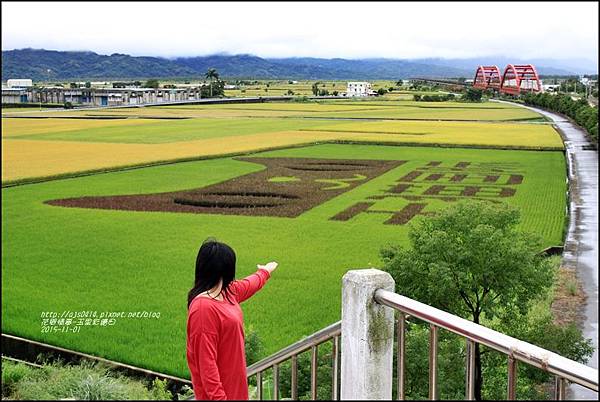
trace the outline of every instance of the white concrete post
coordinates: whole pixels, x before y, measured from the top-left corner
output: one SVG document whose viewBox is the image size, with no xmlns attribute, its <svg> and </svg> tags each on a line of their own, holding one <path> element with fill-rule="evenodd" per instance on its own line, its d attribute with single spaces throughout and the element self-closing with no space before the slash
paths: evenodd
<svg viewBox="0 0 600 402">
<path fill-rule="evenodd" d="M 341 400 L 388 400 L 392 398 L 394 315 L 393 309 L 377 304 L 373 297 L 376 290 L 381 288 L 390 291 L 395 291 L 395 283 L 393 279 L 388 273 L 375 269 L 349 270 L 342 279 L 342 295 Z"/>
</svg>

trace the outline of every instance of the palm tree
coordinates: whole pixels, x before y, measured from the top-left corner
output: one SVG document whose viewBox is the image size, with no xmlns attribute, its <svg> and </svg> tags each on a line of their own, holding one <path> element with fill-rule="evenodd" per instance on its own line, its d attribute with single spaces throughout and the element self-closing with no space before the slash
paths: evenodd
<svg viewBox="0 0 600 402">
<path fill-rule="evenodd" d="M 219 79 L 219 75 L 216 69 L 214 68 L 209 68 L 206 73 L 204 77 L 210 80 L 210 95 L 212 98 L 213 94 L 213 82 L 216 78 L 217 81 Z"/>
</svg>

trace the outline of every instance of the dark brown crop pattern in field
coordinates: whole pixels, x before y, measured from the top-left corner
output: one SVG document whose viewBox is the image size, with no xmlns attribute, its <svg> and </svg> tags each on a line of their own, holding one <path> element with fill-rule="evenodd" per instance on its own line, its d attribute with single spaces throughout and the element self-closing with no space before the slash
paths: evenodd
<svg viewBox="0 0 600 402">
<path fill-rule="evenodd" d="M 51 205 L 70 207 L 140 211 L 149 211 L 267 216 L 296 217 L 308 210 L 332 198 L 356 187 L 406 162 L 402 161 L 324 159 L 300 158 L 254 158 L 248 157 L 235 159 L 265 165 L 266 169 L 202 188 L 164 193 L 132 195 L 96 196 L 53 200 L 45 202 Z"/>
<path fill-rule="evenodd" d="M 384 224 L 404 225 L 418 215 L 431 216 L 433 212 L 424 210 L 432 199 L 447 202 L 455 202 L 461 199 L 468 198 L 488 201 L 494 203 L 501 202 L 499 198 L 513 197 L 517 189 L 511 186 L 520 185 L 525 177 L 518 171 L 520 167 L 516 164 L 481 163 L 472 163 L 468 161 L 461 161 L 452 166 L 445 165 L 438 161 L 433 161 L 406 173 L 382 192 L 367 197 L 367 201 L 359 201 L 329 219 L 347 221 L 362 213 L 373 214 L 387 214 L 392 216 Z M 398 198 L 408 201 L 402 208 L 397 210 L 379 209 L 377 202 L 389 198 Z"/>
</svg>

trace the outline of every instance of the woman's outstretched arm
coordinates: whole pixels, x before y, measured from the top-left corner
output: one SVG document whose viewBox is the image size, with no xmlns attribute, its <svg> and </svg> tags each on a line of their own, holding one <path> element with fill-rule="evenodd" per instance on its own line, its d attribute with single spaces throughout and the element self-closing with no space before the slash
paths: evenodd
<svg viewBox="0 0 600 402">
<path fill-rule="evenodd" d="M 234 281 L 228 286 L 232 291 L 232 295 L 236 298 L 237 302 L 241 303 L 249 298 L 262 288 L 270 277 L 272 271 L 276 269 L 278 263 L 272 262 L 265 265 L 258 265 L 258 270 L 254 273 L 241 280 Z"/>
</svg>

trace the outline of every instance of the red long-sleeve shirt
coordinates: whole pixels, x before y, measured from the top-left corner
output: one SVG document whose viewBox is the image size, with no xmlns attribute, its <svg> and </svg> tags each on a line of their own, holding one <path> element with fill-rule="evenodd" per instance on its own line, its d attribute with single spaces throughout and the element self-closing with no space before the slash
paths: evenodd
<svg viewBox="0 0 600 402">
<path fill-rule="evenodd" d="M 270 276 L 269 270 L 259 269 L 255 273 L 241 280 L 231 282 L 228 288 L 229 302 L 225 296 L 222 301 L 200 296 L 195 298 L 190 305 L 188 313 L 187 330 L 187 360 L 191 375 L 195 398 L 201 400 L 248 400 L 248 387 L 247 383 L 244 335 L 243 314 L 239 304 L 249 298 L 265 285 Z"/>
</svg>

